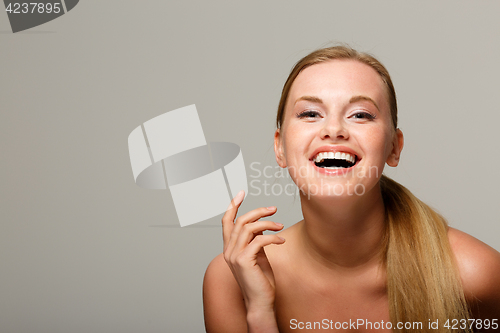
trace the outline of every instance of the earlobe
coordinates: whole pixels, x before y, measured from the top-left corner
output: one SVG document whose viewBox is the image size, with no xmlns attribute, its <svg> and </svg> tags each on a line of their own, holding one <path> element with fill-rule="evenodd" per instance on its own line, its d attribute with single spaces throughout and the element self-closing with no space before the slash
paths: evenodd
<svg viewBox="0 0 500 333">
<path fill-rule="evenodd" d="M 386 163 L 390 166 L 392 167 L 396 167 L 399 163 L 400 155 L 404 145 L 404 137 L 402 132 L 399 128 L 395 131 L 394 135 L 391 152 L 387 159 Z"/>
<path fill-rule="evenodd" d="M 279 166 L 283 168 L 286 168 L 286 164 L 284 155 L 283 151 L 282 140 L 279 129 L 277 129 L 274 136 L 274 148 L 276 160 Z"/>
</svg>

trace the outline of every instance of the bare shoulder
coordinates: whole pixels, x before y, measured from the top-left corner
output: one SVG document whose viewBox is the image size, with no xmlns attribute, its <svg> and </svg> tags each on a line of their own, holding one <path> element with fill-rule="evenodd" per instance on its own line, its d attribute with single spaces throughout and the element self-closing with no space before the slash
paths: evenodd
<svg viewBox="0 0 500 333">
<path fill-rule="evenodd" d="M 203 285 L 203 298 L 205 325 L 207 333 L 220 332 L 247 332 L 246 317 L 246 309 L 241 291 L 233 275 L 222 254 L 214 258 L 207 268 L 204 278 Z"/>
<path fill-rule="evenodd" d="M 481 317 L 486 318 L 485 316 L 495 316 L 488 319 L 500 318 L 500 253 L 491 247 L 477 239 L 463 232 L 453 228 L 449 228 L 448 236 L 452 250 L 456 258 L 466 297 L 472 302 L 477 304 L 478 310 Z"/>
</svg>

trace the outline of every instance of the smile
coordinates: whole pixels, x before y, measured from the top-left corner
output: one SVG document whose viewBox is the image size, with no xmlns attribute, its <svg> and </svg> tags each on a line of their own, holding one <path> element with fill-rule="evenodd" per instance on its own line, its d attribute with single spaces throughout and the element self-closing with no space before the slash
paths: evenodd
<svg viewBox="0 0 500 333">
<path fill-rule="evenodd" d="M 322 168 L 330 169 L 349 168 L 356 164 L 356 155 L 345 152 L 319 152 L 314 159 L 314 163 L 317 167 Z"/>
</svg>

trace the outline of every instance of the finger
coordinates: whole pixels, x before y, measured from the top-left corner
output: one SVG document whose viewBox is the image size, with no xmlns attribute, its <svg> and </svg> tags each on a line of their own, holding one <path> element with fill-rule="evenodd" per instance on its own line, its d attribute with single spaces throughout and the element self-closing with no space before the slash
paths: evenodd
<svg viewBox="0 0 500 333">
<path fill-rule="evenodd" d="M 238 210 L 245 196 L 245 192 L 242 190 L 234 197 L 224 215 L 222 219 L 223 235 L 224 250 L 226 250 L 232 231 L 234 227 L 234 220 L 236 216 Z"/>
<path fill-rule="evenodd" d="M 239 225 L 241 226 L 245 224 L 250 222 L 254 222 L 260 219 L 260 218 L 270 216 L 276 213 L 276 208 L 275 206 L 271 206 L 269 207 L 263 207 L 252 210 L 237 218 L 235 222 L 235 225 Z"/>
<path fill-rule="evenodd" d="M 266 230 L 277 231 L 281 230 L 283 228 L 283 224 L 277 223 L 270 221 L 255 221 L 257 222 L 247 224 L 242 227 L 241 231 L 238 236 L 234 249 L 237 251 L 244 249 L 255 237 L 262 234 L 262 232 Z"/>
<path fill-rule="evenodd" d="M 268 279 L 274 289 L 275 285 L 274 280 L 275 282 L 273 271 L 264 249 L 265 248 L 260 248 L 262 249 L 258 252 L 256 260 L 257 264 L 261 269 L 264 274 Z"/>
<path fill-rule="evenodd" d="M 259 235 L 254 238 L 241 254 L 242 257 L 250 258 L 254 258 L 261 249 L 268 245 L 275 244 L 281 244 L 285 243 L 285 239 L 275 234 L 273 235 Z"/>
<path fill-rule="evenodd" d="M 233 248 L 238 238 L 239 233 L 241 232 L 241 228 L 245 225 L 256 221 L 263 217 L 272 215 L 276 213 L 276 207 L 273 206 L 269 207 L 263 207 L 255 209 L 237 218 L 235 222 L 229 239 L 228 246 L 229 248 Z"/>
</svg>

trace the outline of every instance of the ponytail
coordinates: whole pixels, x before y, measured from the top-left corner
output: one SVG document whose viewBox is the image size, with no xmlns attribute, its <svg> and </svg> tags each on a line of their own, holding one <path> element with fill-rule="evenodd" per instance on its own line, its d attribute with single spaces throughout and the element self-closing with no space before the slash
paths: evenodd
<svg viewBox="0 0 500 333">
<path fill-rule="evenodd" d="M 408 323 L 421 322 L 423 327 L 419 330 L 407 329 L 399 330 L 395 327 L 394 332 L 452 332 L 443 326 L 447 321 L 453 327 L 453 320 L 469 319 L 469 312 L 454 256 L 447 236 L 448 226 L 444 218 L 427 205 L 414 196 L 408 189 L 391 179 L 383 175 L 380 181 L 381 189 L 385 207 L 387 225 L 386 230 L 386 250 L 387 280 L 390 316 L 394 324 L 398 322 Z M 429 328 L 429 323 L 438 320 L 439 330 Z M 472 332 L 467 329 L 462 332 Z"/>
</svg>

